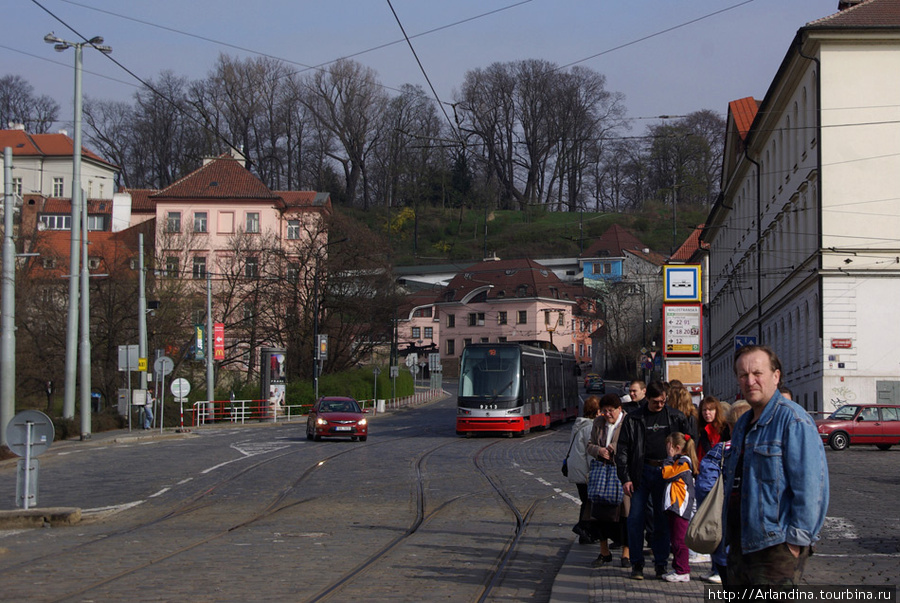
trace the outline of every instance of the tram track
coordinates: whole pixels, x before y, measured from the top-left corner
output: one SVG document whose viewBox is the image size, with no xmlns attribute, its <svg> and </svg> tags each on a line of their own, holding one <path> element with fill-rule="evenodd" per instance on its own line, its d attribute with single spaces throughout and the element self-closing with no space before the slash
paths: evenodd
<svg viewBox="0 0 900 603">
<path fill-rule="evenodd" d="M 300 475 L 254 512 L 247 515 L 242 520 L 233 522 L 210 535 L 195 540 L 163 554 L 158 555 L 61 595 L 55 595 L 47 601 L 57 602 L 65 601 L 91 592 L 189 552 L 297 505 L 305 503 L 310 499 L 303 499 L 282 505 L 285 499 L 320 468 L 337 458 L 387 444 L 387 440 L 354 447 L 318 459 L 308 465 Z M 114 540 L 129 537 L 144 530 L 152 530 L 167 522 L 209 507 L 216 503 L 208 499 L 221 490 L 264 466 L 271 464 L 297 453 L 296 449 L 259 460 L 220 480 L 190 497 L 173 508 L 156 517 L 66 548 L 32 558 L 0 569 L 0 582 L 7 575 L 28 568 L 33 571 L 37 567 L 54 563 L 61 567 L 67 558 L 77 558 L 88 554 L 91 548 L 109 543 Z M 418 436 L 410 435 L 394 439 L 406 439 Z"/>
<path fill-rule="evenodd" d="M 407 530 L 370 555 L 345 574 L 305 601 L 309 603 L 318 603 L 329 600 L 385 559 L 393 551 L 411 539 L 426 524 L 437 517 L 447 508 L 463 499 L 477 494 L 472 492 L 450 497 L 428 512 L 425 491 L 426 476 L 423 468 L 428 458 L 438 451 L 455 444 L 462 444 L 467 441 L 455 439 L 425 451 L 416 458 L 415 467 L 416 513 Z M 492 447 L 502 444 L 510 444 L 508 439 L 494 441 L 478 449 L 471 457 L 472 464 L 513 514 L 515 522 L 512 534 L 487 570 L 481 586 L 473 599 L 479 603 L 487 601 L 496 587 L 502 583 L 503 576 L 523 537 L 540 499 L 532 500 L 525 511 L 521 511 L 501 481 L 489 472 L 482 459 L 483 453 Z M 527 441 L 532 442 L 545 436 L 540 434 Z"/>
<path fill-rule="evenodd" d="M 486 601 L 503 585 L 503 581 L 542 498 L 534 497 L 517 504 L 504 479 L 504 473 L 491 468 L 490 452 L 498 447 L 515 447 L 536 442 L 554 430 L 514 440 L 495 440 L 459 456 L 459 462 L 468 457 L 472 475 L 477 475 L 490 487 L 484 489 L 470 488 L 443 498 L 433 498 L 431 485 L 436 481 L 441 485 L 435 489 L 443 493 L 451 490 L 442 483 L 447 476 L 430 469 L 427 463 L 451 446 L 472 447 L 473 440 L 454 438 L 449 430 L 428 427 L 418 430 L 406 428 L 394 430 L 390 440 L 372 441 L 317 458 L 306 463 L 301 473 L 252 509 L 199 537 L 186 538 L 167 547 L 164 543 L 151 554 L 105 568 L 107 575 L 92 577 L 89 582 L 71 580 L 68 591 L 45 593 L 51 601 L 102 599 L 112 589 L 119 593 L 122 587 L 113 586 L 167 562 L 191 559 L 190 553 L 283 512 L 311 502 L 316 496 L 289 500 L 310 477 L 333 465 L 335 459 L 356 453 L 372 456 L 373 447 L 430 435 L 450 438 L 408 457 L 413 477 L 407 483 L 414 498 L 413 515 L 403 531 L 360 559 L 355 559 L 350 570 L 318 590 L 308 601 L 324 601 L 348 595 L 347 588 L 353 585 L 355 590 L 372 582 L 370 575 L 377 567 L 389 572 L 392 565 L 388 559 L 404 545 L 435 547 L 434 534 L 426 533 L 430 541 L 415 540 L 432 521 L 439 520 L 442 526 L 452 526 L 453 514 L 444 515 L 465 499 L 490 493 L 503 503 L 496 508 L 507 508 L 514 519 L 505 543 L 492 552 L 493 561 L 480 560 L 472 568 L 466 561 L 464 572 L 473 579 L 474 591 L 467 590 L 463 600 Z M 213 518 L 224 509 L 215 510 L 216 494 L 228 495 L 229 486 L 247 489 L 241 480 L 273 463 L 288 462 L 301 448 L 293 448 L 250 463 L 239 470 L 209 485 L 157 516 L 68 547 L 26 560 L 0 570 L 0 577 L 27 568 L 32 572 L 53 571 L 94 553 L 97 547 L 130 540 L 141 541 L 142 535 L 164 527 L 174 520 L 214 507 Z M 492 528 L 489 537 L 498 539 L 504 532 L 495 533 Z M 463 473 L 462 484 L 475 484 Z M 128 550 L 127 546 L 112 544 L 112 548 Z M 455 515 L 463 513 L 462 508 L 456 507 Z M 316 479 L 329 479 L 327 473 Z M 394 529 L 380 523 L 379 528 Z"/>
</svg>

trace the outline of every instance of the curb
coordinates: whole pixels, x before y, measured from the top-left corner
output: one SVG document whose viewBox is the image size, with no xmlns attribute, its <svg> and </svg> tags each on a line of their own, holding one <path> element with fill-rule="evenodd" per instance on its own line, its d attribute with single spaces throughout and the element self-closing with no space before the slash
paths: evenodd
<svg viewBox="0 0 900 603">
<path fill-rule="evenodd" d="M 0 529 L 12 529 L 35 528 L 47 526 L 62 526 L 75 525 L 81 521 L 82 513 L 81 508 L 65 507 L 52 507 L 48 508 L 23 509 L 7 511 L 0 511 Z"/>
</svg>

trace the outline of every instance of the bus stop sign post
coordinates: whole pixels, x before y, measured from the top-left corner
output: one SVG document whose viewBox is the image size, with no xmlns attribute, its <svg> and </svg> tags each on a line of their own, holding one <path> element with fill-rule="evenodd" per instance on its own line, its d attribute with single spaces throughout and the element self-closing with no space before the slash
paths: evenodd
<svg viewBox="0 0 900 603">
<path fill-rule="evenodd" d="M 52 421 L 48 416 L 38 410 L 27 410 L 19 413 L 7 424 L 6 434 L 9 448 L 14 453 L 25 458 L 18 463 L 16 504 L 18 506 L 21 499 L 23 509 L 29 509 L 31 502 L 37 503 L 39 461 L 31 457 L 40 455 L 48 449 L 53 442 L 55 433 Z"/>
</svg>

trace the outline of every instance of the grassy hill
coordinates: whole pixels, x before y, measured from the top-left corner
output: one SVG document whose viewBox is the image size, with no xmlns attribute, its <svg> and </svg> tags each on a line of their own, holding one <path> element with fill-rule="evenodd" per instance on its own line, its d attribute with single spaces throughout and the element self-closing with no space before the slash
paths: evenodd
<svg viewBox="0 0 900 603">
<path fill-rule="evenodd" d="M 502 211 L 494 210 L 485 215 L 484 210 L 429 208 L 420 209 L 418 219 L 410 208 L 392 208 L 390 215 L 383 207 L 366 211 L 344 208 L 337 210 L 362 223 L 377 236 L 389 242 L 394 265 L 436 264 L 455 261 L 480 260 L 486 255 L 494 254 L 503 259 L 577 256 L 614 223 L 628 229 L 653 250 L 666 255 L 670 253 L 673 239 L 671 207 L 648 204 L 642 212 L 637 214 Z M 704 222 L 708 212 L 706 208 L 679 208 L 677 214 L 677 245 L 681 244 L 696 226 Z"/>
</svg>

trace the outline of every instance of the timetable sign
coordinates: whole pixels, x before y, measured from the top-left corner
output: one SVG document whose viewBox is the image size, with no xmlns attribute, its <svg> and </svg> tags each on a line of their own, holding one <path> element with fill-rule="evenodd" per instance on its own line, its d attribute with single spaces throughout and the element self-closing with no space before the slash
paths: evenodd
<svg viewBox="0 0 900 603">
<path fill-rule="evenodd" d="M 700 304 L 681 305 L 673 305 L 665 304 L 663 308 L 664 330 L 664 349 L 665 355 L 702 355 L 702 308 Z"/>
</svg>

